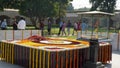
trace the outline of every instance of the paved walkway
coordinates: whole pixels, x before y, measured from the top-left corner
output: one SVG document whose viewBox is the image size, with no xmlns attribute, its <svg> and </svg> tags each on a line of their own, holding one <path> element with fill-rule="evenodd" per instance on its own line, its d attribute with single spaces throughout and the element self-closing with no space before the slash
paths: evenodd
<svg viewBox="0 0 120 68">
<path fill-rule="evenodd" d="M 120 68 L 120 51 L 113 51 L 112 54 L 112 61 L 108 64 L 105 65 L 105 68 Z M 16 65 L 14 65 L 0 61 L 0 68 L 24 68 Z"/>
<path fill-rule="evenodd" d="M 112 59 L 111 63 L 106 65 L 106 68 L 120 68 L 120 51 L 113 51 L 112 54 Z"/>
<path fill-rule="evenodd" d="M 23 67 L 16 65 L 14 65 L 7 63 L 0 61 L 0 68 L 23 68 Z"/>
</svg>

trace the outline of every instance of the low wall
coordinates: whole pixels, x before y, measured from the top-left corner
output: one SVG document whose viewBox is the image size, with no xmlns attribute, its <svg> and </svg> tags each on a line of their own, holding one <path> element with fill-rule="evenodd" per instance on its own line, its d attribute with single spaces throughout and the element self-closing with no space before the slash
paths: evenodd
<svg viewBox="0 0 120 68">
<path fill-rule="evenodd" d="M 110 33 L 109 35 L 111 42 L 112 46 L 112 50 L 120 50 L 120 32 L 118 33 Z M 82 36 L 80 31 L 78 31 L 77 36 L 77 38 L 80 38 Z M 104 36 L 108 33 L 103 33 L 100 35 Z M 88 37 L 90 38 L 89 35 Z"/>
<path fill-rule="evenodd" d="M 120 32 L 119 34 L 117 33 L 111 33 L 110 36 L 111 41 L 112 39 L 111 45 L 112 43 L 112 50 L 120 50 Z"/>
<path fill-rule="evenodd" d="M 0 40 L 13 40 L 24 39 L 29 37 L 33 35 L 37 35 L 41 36 L 41 31 L 39 30 L 0 30 Z"/>
</svg>

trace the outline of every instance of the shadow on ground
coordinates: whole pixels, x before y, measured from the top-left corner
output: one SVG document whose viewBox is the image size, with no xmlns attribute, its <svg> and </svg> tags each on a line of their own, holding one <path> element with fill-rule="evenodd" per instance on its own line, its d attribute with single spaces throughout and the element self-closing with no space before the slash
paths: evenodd
<svg viewBox="0 0 120 68">
<path fill-rule="evenodd" d="M 120 55 L 120 51 L 112 51 L 113 54 L 117 54 Z"/>
<path fill-rule="evenodd" d="M 22 67 L 17 65 L 13 65 L 5 62 L 0 61 L 0 68 L 24 68 Z"/>
<path fill-rule="evenodd" d="M 109 64 L 105 64 L 105 68 L 112 68 L 112 64 L 110 62 Z"/>
</svg>

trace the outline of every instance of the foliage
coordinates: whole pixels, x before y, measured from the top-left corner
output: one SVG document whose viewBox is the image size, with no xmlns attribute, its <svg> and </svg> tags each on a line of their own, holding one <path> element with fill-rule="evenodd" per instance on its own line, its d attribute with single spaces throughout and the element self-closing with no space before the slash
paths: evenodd
<svg viewBox="0 0 120 68">
<path fill-rule="evenodd" d="M 103 2 L 100 6 L 100 10 L 106 12 L 113 13 L 115 8 L 116 2 L 116 0 L 105 0 L 107 1 L 103 1 Z"/>
<path fill-rule="evenodd" d="M 26 0 L 22 3 L 21 4 L 21 5 L 19 9 L 20 9 L 20 12 L 21 14 L 26 16 L 30 18 L 34 26 L 36 26 L 37 22 L 38 23 L 43 19 L 47 18 L 48 17 L 55 16 L 57 13 L 57 9 L 55 3 L 51 1 L 47 0 L 34 0 L 36 1 L 32 0 Z"/>
<path fill-rule="evenodd" d="M 99 9 L 100 10 L 106 12 L 113 13 L 115 9 L 116 1 L 117 0 L 88 0 L 91 2 L 89 3 L 93 3 L 92 4 L 91 10 L 93 10 L 91 11 Z"/>
<path fill-rule="evenodd" d="M 46 18 L 49 17 L 55 17 L 59 16 L 60 17 L 66 14 L 63 13 L 65 13 L 66 7 L 66 5 L 70 2 L 68 1 L 73 1 L 71 0 L 0 0 L 0 7 L 1 9 L 6 8 L 12 8 L 19 9 L 20 10 L 20 14 L 24 15 L 30 18 L 34 26 L 36 26 L 36 23 L 40 22 L 41 20 Z"/>
<path fill-rule="evenodd" d="M 0 10 L 3 10 L 3 4 L 2 4 L 4 0 L 0 0 Z"/>
<path fill-rule="evenodd" d="M 94 11 L 92 10 L 97 10 L 97 9 L 102 2 L 104 0 L 88 0 L 91 1 L 89 2 L 93 4 L 92 5 L 91 10 Z"/>
<path fill-rule="evenodd" d="M 14 8 L 15 9 L 19 7 L 21 2 L 21 0 L 0 0 L 0 10 L 3 10 L 5 8 Z"/>
<path fill-rule="evenodd" d="M 71 12 L 74 11 L 74 7 L 73 7 L 72 3 L 69 3 L 67 6 L 67 11 Z"/>
</svg>

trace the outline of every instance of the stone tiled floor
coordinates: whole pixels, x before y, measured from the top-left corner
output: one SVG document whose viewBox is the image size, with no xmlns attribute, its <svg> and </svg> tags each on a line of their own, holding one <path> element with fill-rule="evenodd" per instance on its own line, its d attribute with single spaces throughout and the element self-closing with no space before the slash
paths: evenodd
<svg viewBox="0 0 120 68">
<path fill-rule="evenodd" d="M 14 65 L 7 63 L 0 61 L 0 68 L 23 68 L 23 67 L 16 65 Z"/>
<path fill-rule="evenodd" d="M 105 65 L 105 68 L 120 68 L 120 51 L 113 51 L 112 54 L 112 61 L 108 64 Z M 14 65 L 0 61 L 0 68 L 24 68 L 17 65 Z"/>
<path fill-rule="evenodd" d="M 112 54 L 112 61 L 108 64 L 104 65 L 107 66 L 104 68 L 120 68 L 120 51 L 113 51 Z"/>
</svg>

